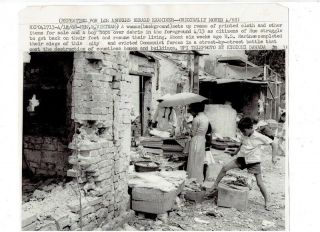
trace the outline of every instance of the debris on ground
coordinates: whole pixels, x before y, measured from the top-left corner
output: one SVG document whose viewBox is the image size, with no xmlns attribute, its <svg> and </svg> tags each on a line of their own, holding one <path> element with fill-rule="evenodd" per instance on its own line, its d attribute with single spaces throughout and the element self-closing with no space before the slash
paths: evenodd
<svg viewBox="0 0 320 232">
<path fill-rule="evenodd" d="M 157 215 L 157 219 L 158 219 L 164 223 L 167 223 L 168 221 L 168 213 L 162 213 L 164 214 L 159 214 Z"/>
<path fill-rule="evenodd" d="M 270 156 L 266 155 L 262 164 L 264 182 L 270 193 L 273 206 L 272 211 L 266 211 L 264 208 L 264 200 L 258 187 L 255 183 L 249 192 L 247 209 L 243 211 L 232 208 L 218 207 L 216 202 L 218 190 L 214 195 L 201 202 L 197 202 L 184 200 L 186 189 L 201 192 L 201 185 L 191 180 L 187 180 L 184 188 L 180 197 L 180 202 L 184 205 L 179 209 L 173 210 L 169 215 L 167 223 L 156 222 L 157 218 L 145 219 L 140 219 L 137 218 L 128 224 L 136 229 L 164 231 L 180 230 L 195 231 L 203 230 L 208 231 L 251 231 L 264 230 L 281 231 L 285 230 L 285 217 L 284 206 L 285 195 L 284 180 L 285 182 L 284 167 L 285 161 L 282 157 L 278 166 L 271 168 Z M 244 183 L 245 178 L 254 180 L 254 176 L 250 175 L 244 170 L 234 170 L 220 183 L 224 183 L 230 180 L 237 181 L 232 184 L 241 188 Z M 231 158 L 226 154 L 215 152 L 217 161 L 221 160 L 224 164 Z M 261 223 L 265 220 L 272 223 Z"/>
<path fill-rule="evenodd" d="M 262 223 L 262 228 L 260 229 L 265 230 L 270 230 L 274 228 L 275 228 L 275 223 L 267 220 L 263 220 Z"/>
<path fill-rule="evenodd" d="M 204 220 L 203 220 L 199 218 L 196 217 L 195 216 L 194 221 L 198 223 L 208 224 L 211 222 Z"/>
<path fill-rule="evenodd" d="M 217 210 L 218 209 L 212 209 L 214 210 L 207 211 L 205 214 L 205 215 L 210 216 L 217 217 L 215 218 L 223 217 L 223 213 Z"/>
</svg>

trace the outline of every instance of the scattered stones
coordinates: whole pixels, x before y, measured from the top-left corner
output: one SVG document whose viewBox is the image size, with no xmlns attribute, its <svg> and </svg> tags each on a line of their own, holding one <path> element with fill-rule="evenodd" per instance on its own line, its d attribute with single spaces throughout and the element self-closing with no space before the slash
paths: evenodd
<svg viewBox="0 0 320 232">
<path fill-rule="evenodd" d="M 158 226 L 163 224 L 164 223 L 160 220 L 157 220 L 157 222 L 156 220 L 154 224 Z"/>
<path fill-rule="evenodd" d="M 47 193 L 43 191 L 39 190 L 35 190 L 33 194 L 32 195 L 33 198 L 35 198 L 35 200 L 43 200 L 47 195 Z"/>
<path fill-rule="evenodd" d="M 215 218 L 223 217 L 223 214 L 217 210 L 215 209 L 210 211 L 209 211 L 205 213 L 205 215 L 210 216 L 217 217 Z"/>
<path fill-rule="evenodd" d="M 126 224 L 123 225 L 123 230 L 128 231 L 137 231 L 137 229 L 136 228 L 131 226 L 126 223 Z"/>
<path fill-rule="evenodd" d="M 158 219 L 165 223 L 167 223 L 168 219 L 168 214 L 166 213 L 162 214 L 158 214 L 157 217 Z"/>
<path fill-rule="evenodd" d="M 181 217 L 185 217 L 186 215 L 187 214 L 181 211 L 177 211 L 176 214 Z"/>
</svg>

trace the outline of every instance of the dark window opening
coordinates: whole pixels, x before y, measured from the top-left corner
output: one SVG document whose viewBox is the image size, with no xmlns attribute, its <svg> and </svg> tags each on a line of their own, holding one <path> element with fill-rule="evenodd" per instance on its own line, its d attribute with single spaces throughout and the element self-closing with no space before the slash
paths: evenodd
<svg viewBox="0 0 320 232">
<path fill-rule="evenodd" d="M 73 53 L 31 53 L 31 62 L 24 65 L 24 74 L 23 113 L 23 125 L 24 135 L 64 136 L 68 135 L 66 129 L 67 126 L 70 122 L 70 115 L 68 115 L 70 111 L 70 101 L 69 104 L 67 99 L 71 97 L 67 87 L 68 83 L 71 79 L 73 68 Z M 32 108 L 30 102 L 31 99 L 36 99 L 37 103 Z"/>
</svg>

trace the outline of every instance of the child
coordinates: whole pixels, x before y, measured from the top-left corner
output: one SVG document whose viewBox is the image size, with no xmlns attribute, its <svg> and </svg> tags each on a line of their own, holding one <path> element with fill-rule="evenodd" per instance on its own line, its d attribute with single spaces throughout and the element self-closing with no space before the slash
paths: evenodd
<svg viewBox="0 0 320 232">
<path fill-rule="evenodd" d="M 274 165 L 276 162 L 277 146 L 271 139 L 257 132 L 253 128 L 253 120 L 247 117 L 240 120 L 238 124 L 238 127 L 244 136 L 243 136 L 242 140 L 242 144 L 238 150 L 234 152 L 239 156 L 227 164 L 223 166 L 213 186 L 213 190 L 216 190 L 221 179 L 225 176 L 227 171 L 237 168 L 243 169 L 247 168 L 248 172 L 254 174 L 256 179 L 257 184 L 264 198 L 265 202 L 265 209 L 270 211 L 270 203 L 268 195 L 262 179 L 261 170 L 261 157 L 260 157 L 262 153 L 261 146 L 271 144 L 272 148 L 272 161 Z"/>
</svg>

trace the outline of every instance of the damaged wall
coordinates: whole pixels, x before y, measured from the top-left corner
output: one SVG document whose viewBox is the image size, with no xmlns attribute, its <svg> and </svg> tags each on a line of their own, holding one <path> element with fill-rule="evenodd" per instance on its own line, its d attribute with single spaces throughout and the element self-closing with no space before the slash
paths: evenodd
<svg viewBox="0 0 320 232">
<path fill-rule="evenodd" d="M 88 189 L 88 196 L 97 197 L 101 200 L 99 212 L 101 216 L 99 219 L 106 219 L 111 220 L 121 215 L 127 210 L 129 199 L 127 183 L 127 171 L 129 164 L 130 138 L 130 100 L 128 91 L 130 84 L 130 79 L 128 73 L 128 54 L 125 52 L 112 52 L 108 53 L 75 53 L 75 70 L 73 88 L 73 116 L 75 121 L 78 125 L 78 134 L 75 135 L 70 147 L 74 152 L 69 161 L 74 167 L 68 171 L 68 175 L 75 177 L 80 176 L 79 180 L 84 188 Z M 92 227 L 97 226 L 95 222 L 91 221 Z"/>
<path fill-rule="evenodd" d="M 24 64 L 24 79 L 23 120 L 23 154 L 29 167 L 34 174 L 51 175 L 65 175 L 69 166 L 66 158 L 71 154 L 67 146 L 70 141 L 70 135 L 73 134 L 73 123 L 71 119 L 71 93 L 70 84 L 72 80 L 73 60 L 73 53 L 31 53 L 31 58 L 30 63 Z M 33 112 L 28 112 L 28 108 L 30 104 L 30 99 L 34 97 L 38 101 L 39 105 L 35 107 Z"/>
<path fill-rule="evenodd" d="M 72 111 L 71 116 L 75 123 L 75 131 L 72 141 L 69 146 L 73 154 L 67 158 L 72 167 L 67 171 L 67 175 L 75 179 L 58 192 L 70 192 L 73 188 L 77 193 L 81 188 L 82 204 L 82 209 L 79 201 L 80 193 L 68 194 L 68 202 L 63 202 L 58 206 L 65 214 L 55 215 L 54 209 L 38 212 L 41 217 L 32 212 L 28 212 L 28 206 L 23 213 L 23 230 L 79 230 L 82 222 L 83 230 L 92 230 L 106 223 L 122 220 L 128 215 L 129 201 L 127 178 L 127 172 L 129 165 L 130 137 L 130 99 L 128 91 L 130 87 L 130 81 L 128 67 L 128 52 L 122 52 L 94 53 L 83 52 L 74 54 L 74 73 L 72 85 Z M 56 202 L 55 195 L 52 202 Z M 47 218 L 54 218 L 53 222 Z"/>
<path fill-rule="evenodd" d="M 37 136 L 24 136 L 24 149 L 23 151 L 28 163 L 29 167 L 34 174 L 39 175 L 49 175 L 51 176 L 56 175 L 65 176 L 67 171 L 69 167 L 68 162 L 68 156 L 70 152 L 66 144 L 69 143 L 62 139 L 57 137 Z"/>
</svg>

